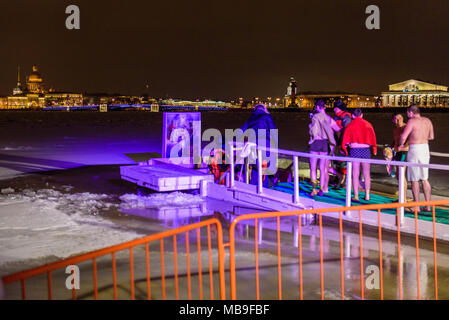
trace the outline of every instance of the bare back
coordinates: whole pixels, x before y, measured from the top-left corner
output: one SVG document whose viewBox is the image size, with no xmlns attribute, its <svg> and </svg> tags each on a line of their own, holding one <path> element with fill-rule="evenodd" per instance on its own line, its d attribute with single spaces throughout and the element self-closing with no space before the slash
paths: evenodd
<svg viewBox="0 0 449 320">
<path fill-rule="evenodd" d="M 403 133 L 401 137 L 401 142 L 408 141 L 408 144 L 427 144 L 429 140 L 434 140 L 434 134 L 432 122 L 428 118 L 419 116 L 413 118 L 408 121 Z"/>
</svg>

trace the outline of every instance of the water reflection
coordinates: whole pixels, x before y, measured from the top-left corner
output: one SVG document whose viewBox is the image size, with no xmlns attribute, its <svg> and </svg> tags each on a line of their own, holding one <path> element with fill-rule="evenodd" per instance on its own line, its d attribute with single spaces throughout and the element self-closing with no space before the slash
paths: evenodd
<svg viewBox="0 0 449 320">
<path fill-rule="evenodd" d="M 382 263 L 384 299 L 418 299 L 418 275 L 419 277 L 419 299 L 435 299 L 435 282 L 433 242 L 419 239 L 419 269 L 417 263 L 415 240 L 402 235 L 399 251 L 395 233 L 382 232 L 382 256 L 380 257 L 377 231 L 363 230 L 362 251 L 358 229 L 345 226 L 343 230 L 343 245 L 340 247 L 340 231 L 338 225 L 324 224 L 321 231 L 322 237 L 320 242 L 320 227 L 315 224 L 301 226 L 301 238 L 303 257 L 303 273 L 304 299 L 317 299 L 321 298 L 320 261 L 320 247 L 323 249 L 324 286 L 326 299 L 341 299 L 341 265 L 340 256 L 343 256 L 344 295 L 348 299 L 361 299 L 361 284 L 364 285 L 364 299 L 380 299 L 380 274 L 378 279 L 379 285 L 372 287 L 367 286 L 366 282 L 374 283 L 367 268 L 375 266 L 378 271 Z M 203 202 L 180 207 L 136 208 L 122 207 L 122 212 L 158 221 L 167 227 L 174 228 L 213 217 L 220 219 L 226 236 L 232 221 L 239 215 L 264 211 L 260 208 L 251 208 L 216 200 Z M 280 237 L 282 260 L 283 295 L 284 299 L 297 299 L 299 282 L 298 251 L 299 230 L 297 217 L 285 217 L 280 219 Z M 254 248 L 255 242 L 255 220 L 243 220 L 236 225 L 236 251 L 246 259 L 237 259 L 237 279 L 239 279 L 239 288 L 243 293 L 242 298 L 253 299 L 254 291 L 248 290 L 254 285 L 255 277 Z M 277 219 L 258 219 L 258 237 L 259 251 L 265 254 L 259 265 L 265 267 L 260 270 L 260 280 L 264 285 L 266 298 L 277 299 L 269 292 L 276 292 L 277 284 L 274 280 L 277 266 Z M 438 244 L 438 267 L 439 299 L 449 298 L 448 280 L 449 276 L 449 251 L 447 246 Z"/>
</svg>

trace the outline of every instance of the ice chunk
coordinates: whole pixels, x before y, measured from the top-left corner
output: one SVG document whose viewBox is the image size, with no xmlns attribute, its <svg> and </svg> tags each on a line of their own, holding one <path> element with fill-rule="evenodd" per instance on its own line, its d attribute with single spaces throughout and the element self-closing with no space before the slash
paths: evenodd
<svg viewBox="0 0 449 320">
<path fill-rule="evenodd" d="M 180 192 L 173 192 L 171 193 L 158 193 L 152 194 L 148 196 L 143 196 L 132 194 L 126 194 L 121 196 L 120 199 L 122 202 L 122 208 L 151 208 L 172 207 L 176 207 L 189 206 L 193 204 L 197 204 L 201 203 L 205 201 L 205 199 L 198 195 L 194 195 Z"/>
<path fill-rule="evenodd" d="M 16 191 L 12 188 L 8 187 L 8 188 L 1 189 L 1 193 L 4 194 L 10 194 L 15 192 Z"/>
</svg>

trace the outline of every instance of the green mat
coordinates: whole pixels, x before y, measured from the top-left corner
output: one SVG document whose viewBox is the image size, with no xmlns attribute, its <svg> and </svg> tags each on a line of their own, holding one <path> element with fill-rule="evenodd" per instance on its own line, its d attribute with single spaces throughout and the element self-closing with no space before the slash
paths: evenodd
<svg viewBox="0 0 449 320">
<path fill-rule="evenodd" d="M 311 197 L 310 194 L 312 190 L 311 184 L 305 181 L 300 181 L 299 188 L 300 196 L 309 198 L 317 201 L 344 206 L 346 205 L 346 190 L 343 188 L 339 188 L 329 187 L 329 193 L 322 196 Z M 358 202 L 353 201 L 353 205 L 383 204 L 397 202 L 397 199 L 375 194 L 370 195 L 371 200 L 369 201 L 362 199 Z M 445 224 L 449 224 L 449 210 L 438 208 L 435 211 L 436 222 Z M 286 193 L 293 194 L 294 188 L 292 183 L 280 183 L 275 186 L 272 189 Z M 433 221 L 432 212 L 420 212 L 418 215 L 419 220 Z M 384 209 L 380 212 L 396 215 L 396 209 Z M 415 218 L 414 213 L 409 213 L 405 212 L 405 217 Z M 364 192 L 359 192 L 360 199 L 365 197 Z"/>
</svg>

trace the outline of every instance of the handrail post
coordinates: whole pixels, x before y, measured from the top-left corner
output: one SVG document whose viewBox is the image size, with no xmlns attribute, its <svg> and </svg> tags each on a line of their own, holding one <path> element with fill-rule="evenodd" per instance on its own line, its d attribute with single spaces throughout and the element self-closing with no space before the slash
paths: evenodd
<svg viewBox="0 0 449 320">
<path fill-rule="evenodd" d="M 348 161 L 347 164 L 347 168 L 346 187 L 346 207 L 351 207 L 352 187 L 352 162 Z M 345 215 L 350 216 L 351 212 L 346 210 Z"/>
<path fill-rule="evenodd" d="M 401 203 L 405 203 L 406 201 L 406 192 L 404 184 L 405 184 L 405 167 L 400 165 L 399 170 L 399 177 L 398 181 L 399 187 L 399 191 L 398 202 Z M 404 221 L 404 207 L 400 207 L 399 209 L 400 219 L 400 224 L 402 225 Z"/>
<path fill-rule="evenodd" d="M 229 145 L 230 155 L 229 153 L 230 159 L 230 175 L 229 188 L 234 188 L 235 184 L 235 176 L 234 178 L 235 173 L 234 154 L 234 149 L 233 142 L 230 142 Z"/>
<path fill-rule="evenodd" d="M 264 193 L 263 192 L 263 183 L 262 160 L 262 150 L 258 148 L 257 151 L 257 158 L 258 176 L 257 193 L 260 194 Z"/>
<path fill-rule="evenodd" d="M 295 156 L 293 158 L 293 165 L 294 171 L 293 169 L 294 188 L 294 196 L 293 200 L 294 204 L 299 204 L 300 201 L 299 196 L 299 180 L 298 169 L 299 171 L 298 164 L 298 158 L 299 157 Z"/>
</svg>

